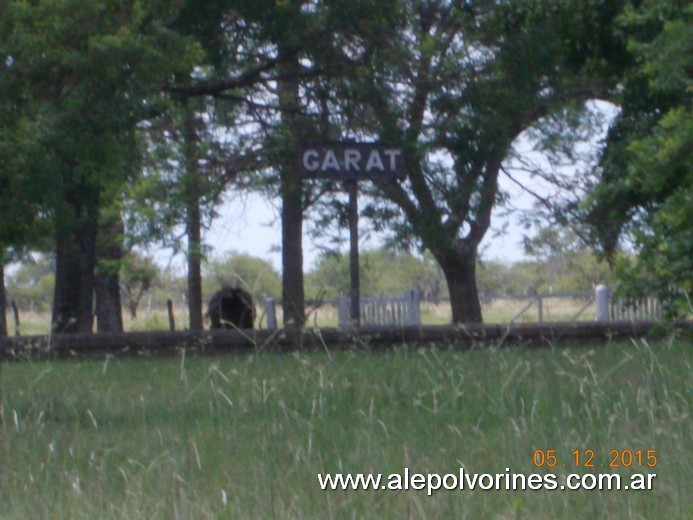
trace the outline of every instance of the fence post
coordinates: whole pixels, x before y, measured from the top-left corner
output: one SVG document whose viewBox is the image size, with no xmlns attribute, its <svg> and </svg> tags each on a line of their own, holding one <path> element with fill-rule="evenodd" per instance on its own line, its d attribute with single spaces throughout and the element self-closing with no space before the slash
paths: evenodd
<svg viewBox="0 0 693 520">
<path fill-rule="evenodd" d="M 609 290 L 606 285 L 600 284 L 595 289 L 596 315 L 596 320 L 599 322 L 604 322 L 609 321 Z"/>
<path fill-rule="evenodd" d="M 20 322 L 19 311 L 15 301 L 14 300 L 11 302 L 11 306 L 13 310 L 13 311 L 15 326 L 15 335 L 16 337 L 20 337 Z"/>
<path fill-rule="evenodd" d="M 537 299 L 538 317 L 538 322 L 541 323 L 543 322 L 543 299 L 541 295 L 537 295 Z"/>
<path fill-rule="evenodd" d="M 408 324 L 417 326 L 421 325 L 420 308 L 420 295 L 419 291 L 413 289 L 408 292 L 409 308 Z"/>
<path fill-rule="evenodd" d="M 169 324 L 169 330 L 171 331 L 175 331 L 175 320 L 173 310 L 173 303 L 171 299 L 167 299 L 167 305 Z"/>
<path fill-rule="evenodd" d="M 350 302 L 350 298 L 345 296 L 340 296 L 337 301 L 338 321 L 338 327 L 342 328 L 347 326 L 349 322 Z"/>
<path fill-rule="evenodd" d="M 265 301 L 265 311 L 267 318 L 267 328 L 270 330 L 276 330 L 277 328 L 276 305 L 276 301 L 272 298 L 267 298 Z"/>
</svg>

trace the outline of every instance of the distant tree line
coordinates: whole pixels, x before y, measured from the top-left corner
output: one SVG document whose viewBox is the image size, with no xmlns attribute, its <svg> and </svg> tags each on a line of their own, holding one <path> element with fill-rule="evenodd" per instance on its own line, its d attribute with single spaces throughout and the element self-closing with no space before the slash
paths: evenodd
<svg viewBox="0 0 693 520">
<path fill-rule="evenodd" d="M 614 283 L 614 277 L 606 263 L 598 261 L 593 253 L 586 250 L 555 257 L 545 257 L 509 264 L 496 261 L 481 261 L 477 267 L 478 286 L 481 296 L 524 295 L 538 293 L 573 292 L 588 292 L 598 283 Z M 363 252 L 361 256 L 362 297 L 400 295 L 412 289 L 417 290 L 424 300 L 439 303 L 449 300 L 444 276 L 434 259 L 429 255 L 419 256 L 383 248 Z M 176 307 L 187 305 L 187 277 L 162 268 L 145 255 L 131 254 L 123 262 L 120 288 L 123 305 L 131 319 L 135 319 L 143 308 L 165 309 L 167 300 L 172 300 Z M 241 286 L 250 291 L 259 306 L 268 297 L 281 302 L 281 276 L 269 262 L 244 253 L 231 253 L 209 260 L 205 265 L 202 282 L 203 293 L 208 299 L 221 287 Z M 7 296 L 21 311 L 50 312 L 55 281 L 53 260 L 47 256 L 38 256 L 21 264 L 7 279 Z M 346 253 L 321 255 L 312 269 L 306 272 L 305 278 L 307 299 L 313 303 L 326 302 L 349 293 L 349 259 Z"/>
</svg>

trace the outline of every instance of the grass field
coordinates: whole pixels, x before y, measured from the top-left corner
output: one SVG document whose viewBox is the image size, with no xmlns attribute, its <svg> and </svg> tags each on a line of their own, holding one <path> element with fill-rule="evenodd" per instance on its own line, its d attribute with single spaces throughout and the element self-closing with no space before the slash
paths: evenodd
<svg viewBox="0 0 693 520">
<path fill-rule="evenodd" d="M 588 348 L 475 350 L 471 351 L 400 349 L 386 354 L 363 351 L 282 355 L 262 354 L 247 357 L 144 359 L 4 364 L 0 378 L 0 519 L 83 518 L 161 519 L 183 518 L 429 518 L 537 518 L 690 519 L 693 515 L 692 362 L 692 345 L 679 342 L 637 343 Z M 405 473 L 458 473 L 460 467 L 476 473 L 575 473 L 583 475 L 607 469 L 575 467 L 572 452 L 595 452 L 594 463 L 608 465 L 610 450 L 656 450 L 657 466 L 609 468 L 619 474 L 656 473 L 653 491 L 438 491 L 427 497 L 426 491 L 321 491 L 317 473 Z M 554 450 L 560 464 L 554 468 L 535 468 L 532 455 L 537 450 Z"/>
</svg>

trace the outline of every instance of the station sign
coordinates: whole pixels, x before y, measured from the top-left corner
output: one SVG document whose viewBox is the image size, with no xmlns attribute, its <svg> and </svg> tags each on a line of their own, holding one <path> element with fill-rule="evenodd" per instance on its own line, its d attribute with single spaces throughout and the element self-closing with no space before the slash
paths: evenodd
<svg viewBox="0 0 693 520">
<path fill-rule="evenodd" d="M 402 178 L 406 176 L 406 171 L 403 150 L 401 146 L 378 143 L 352 143 L 341 142 L 334 143 L 307 145 L 302 145 L 299 150 L 299 167 L 303 179 L 360 180 L 378 180 Z"/>
</svg>

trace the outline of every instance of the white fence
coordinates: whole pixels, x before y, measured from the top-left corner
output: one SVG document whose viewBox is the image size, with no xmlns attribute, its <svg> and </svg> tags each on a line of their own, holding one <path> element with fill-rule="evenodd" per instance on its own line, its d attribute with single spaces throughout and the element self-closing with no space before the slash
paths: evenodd
<svg viewBox="0 0 693 520">
<path fill-rule="evenodd" d="M 646 297 L 635 300 L 631 302 L 627 302 L 623 300 L 619 300 L 610 302 L 609 315 L 611 321 L 634 321 L 657 320 L 661 319 L 662 313 L 661 304 L 658 299 L 651 297 Z"/>
<path fill-rule="evenodd" d="M 482 304 L 501 300 L 514 301 L 527 301 L 526 305 L 510 319 L 508 323 L 515 323 L 520 317 L 536 311 L 536 321 L 540 323 L 544 322 L 545 301 L 552 299 L 575 299 L 584 301 L 577 311 L 566 321 L 576 321 L 591 307 L 596 307 L 596 321 L 602 322 L 613 321 L 635 321 L 660 320 L 662 315 L 660 301 L 651 297 L 627 301 L 623 299 L 615 300 L 611 298 L 609 288 L 604 285 L 599 285 L 591 292 L 543 294 L 516 296 L 480 297 Z M 405 295 L 361 298 L 360 303 L 360 325 L 397 326 L 421 326 L 421 299 L 417 290 L 410 290 Z M 350 298 L 344 295 L 331 303 L 337 305 L 338 324 L 341 329 L 350 323 Z M 269 329 L 277 329 L 276 302 L 270 299 L 266 301 L 265 310 Z"/>
<path fill-rule="evenodd" d="M 360 325 L 389 325 L 400 326 L 421 324 L 420 309 L 420 296 L 418 291 L 410 290 L 406 295 L 390 297 L 369 297 L 360 299 Z M 342 296 L 337 301 L 339 327 L 346 327 L 350 321 L 350 311 L 351 297 Z"/>
<path fill-rule="evenodd" d="M 550 307 L 549 300 L 562 300 L 566 299 L 575 300 L 583 300 L 583 305 L 566 320 L 569 321 L 577 321 L 588 309 L 594 305 L 595 298 L 595 294 L 591 292 L 565 292 L 563 293 L 539 294 L 504 296 L 481 297 L 479 302 L 487 304 L 499 301 L 520 302 L 526 302 L 526 304 L 509 319 L 507 323 L 514 323 L 522 317 L 532 312 L 536 313 L 536 322 L 541 323 L 545 322 L 545 307 Z"/>
</svg>

